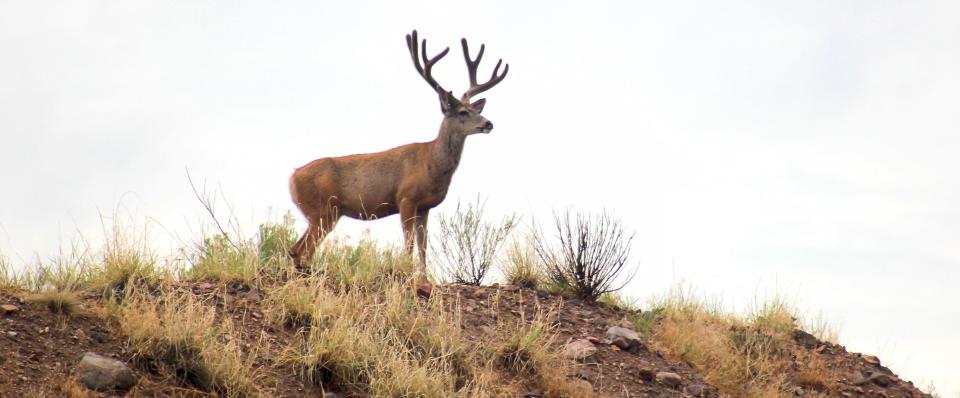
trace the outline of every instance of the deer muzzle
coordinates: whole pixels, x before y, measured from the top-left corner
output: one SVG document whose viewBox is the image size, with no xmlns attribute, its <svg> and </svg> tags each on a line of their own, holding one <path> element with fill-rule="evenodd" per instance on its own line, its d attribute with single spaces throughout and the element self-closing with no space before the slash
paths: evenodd
<svg viewBox="0 0 960 398">
<path fill-rule="evenodd" d="M 485 133 L 486 134 L 491 132 L 493 128 L 493 124 L 491 122 L 487 121 L 480 130 L 481 133 Z"/>
</svg>

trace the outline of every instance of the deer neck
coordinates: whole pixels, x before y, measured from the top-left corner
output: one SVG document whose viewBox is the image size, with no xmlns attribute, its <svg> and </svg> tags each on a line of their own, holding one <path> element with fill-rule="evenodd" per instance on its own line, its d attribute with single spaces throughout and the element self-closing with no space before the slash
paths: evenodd
<svg viewBox="0 0 960 398">
<path fill-rule="evenodd" d="M 429 168 L 432 174 L 438 178 L 451 178 L 459 163 L 462 153 L 465 140 L 465 136 L 460 134 L 456 134 L 447 129 L 442 127 L 437 137 L 433 142 L 432 149 L 432 157 Z"/>
</svg>

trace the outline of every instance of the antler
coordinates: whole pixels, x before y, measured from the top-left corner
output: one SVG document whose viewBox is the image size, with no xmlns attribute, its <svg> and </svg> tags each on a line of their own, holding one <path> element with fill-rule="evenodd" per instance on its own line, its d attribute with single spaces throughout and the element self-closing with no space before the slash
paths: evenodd
<svg viewBox="0 0 960 398">
<path fill-rule="evenodd" d="M 438 93 L 446 92 L 432 76 L 431 72 L 433 65 L 448 53 L 450 47 L 448 47 L 432 58 L 427 57 L 426 42 L 425 38 L 422 41 L 421 48 L 423 61 L 426 66 L 421 66 L 420 56 L 418 54 L 417 31 L 413 30 L 412 34 L 406 35 L 406 42 L 415 66 L 418 72 Z"/>
<path fill-rule="evenodd" d="M 490 79 L 486 82 L 482 84 L 477 84 L 477 70 L 486 46 L 482 43 L 476 59 L 471 60 L 466 39 L 462 37 L 461 42 L 465 60 L 468 68 L 470 81 L 470 88 L 464 93 L 463 97 L 468 98 L 481 93 L 491 88 L 504 79 L 508 72 L 509 68 L 509 64 L 505 65 L 503 73 L 498 75 L 498 72 L 502 63 L 502 59 L 499 59 L 492 74 Z"/>
</svg>

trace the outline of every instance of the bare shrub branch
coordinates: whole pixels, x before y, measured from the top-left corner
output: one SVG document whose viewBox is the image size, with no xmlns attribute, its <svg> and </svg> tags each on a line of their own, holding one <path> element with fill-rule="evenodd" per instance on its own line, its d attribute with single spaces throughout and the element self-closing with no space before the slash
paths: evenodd
<svg viewBox="0 0 960 398">
<path fill-rule="evenodd" d="M 450 216 L 443 214 L 439 216 L 440 231 L 431 247 L 436 258 L 433 263 L 456 284 L 480 285 L 496 259 L 497 254 L 504 241 L 517 224 L 518 218 L 514 215 L 508 215 L 496 223 L 484 221 L 484 203 L 478 199 L 476 203 L 469 203 L 464 210 L 458 201 L 455 213 Z"/>
<path fill-rule="evenodd" d="M 578 298 L 595 300 L 604 294 L 620 290 L 632 279 L 636 272 L 636 267 L 620 284 L 616 284 L 628 260 L 633 234 L 625 234 L 620 220 L 604 212 L 600 214 L 590 214 L 576 213 L 569 209 L 561 213 L 554 212 L 555 235 L 554 242 L 548 242 L 542 231 L 537 230 L 534 246 L 537 254 L 544 266 L 548 279 L 555 284 L 569 288 Z"/>
</svg>

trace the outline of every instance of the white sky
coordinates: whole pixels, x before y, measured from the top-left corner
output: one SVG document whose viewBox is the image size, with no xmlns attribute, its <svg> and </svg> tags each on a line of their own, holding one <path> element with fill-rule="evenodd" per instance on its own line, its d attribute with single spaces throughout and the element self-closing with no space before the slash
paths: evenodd
<svg viewBox="0 0 960 398">
<path fill-rule="evenodd" d="M 960 293 L 957 289 L 960 227 L 959 93 L 960 80 L 960 3 L 907 1 L 701 2 L 324 2 L 0 1 L 0 252 L 18 264 L 29 263 L 35 252 L 47 257 L 79 233 L 94 238 L 101 234 L 99 212 L 131 214 L 152 220 L 155 241 L 170 244 L 172 233 L 187 237 L 204 216 L 186 181 L 185 168 L 198 180 L 221 188 L 241 219 L 252 224 L 291 209 L 286 180 L 293 168 L 318 157 L 373 151 L 434 138 L 441 118 L 436 97 L 411 67 L 402 36 L 417 27 L 433 51 L 452 46 L 434 74 L 444 86 L 460 94 L 468 81 L 457 42 L 461 36 L 488 45 L 482 75 L 501 57 L 512 66 L 508 78 L 491 91 L 485 114 L 496 126 L 492 134 L 470 137 L 447 201 L 438 210 L 451 210 L 459 198 L 487 197 L 491 215 L 512 211 L 546 220 L 551 209 L 571 205 L 583 211 L 611 210 L 637 233 L 633 255 L 643 268 L 627 293 L 641 299 L 664 292 L 681 279 L 739 309 L 772 291 L 794 298 L 808 314 L 819 312 L 840 328 L 841 340 L 851 350 L 878 354 L 891 368 L 919 384 L 934 381 L 940 394 L 960 394 L 954 366 L 960 354 Z M 367 224 L 343 222 L 339 234 L 356 234 L 368 227 L 374 236 L 399 241 L 399 221 L 395 217 Z"/>
</svg>

